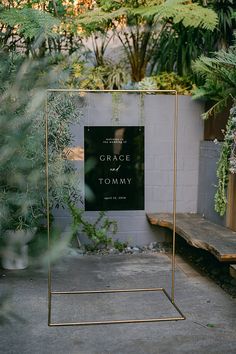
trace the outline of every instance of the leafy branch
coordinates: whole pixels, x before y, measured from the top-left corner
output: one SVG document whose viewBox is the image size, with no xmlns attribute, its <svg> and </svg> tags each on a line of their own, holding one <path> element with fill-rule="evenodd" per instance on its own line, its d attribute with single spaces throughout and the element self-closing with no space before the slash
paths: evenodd
<svg viewBox="0 0 236 354">
<path fill-rule="evenodd" d="M 234 140 L 234 134 L 233 134 L 236 129 L 236 105 L 231 109 L 231 113 L 227 123 L 225 137 L 222 146 L 219 160 L 217 164 L 217 175 L 218 181 L 217 190 L 215 196 L 215 210 L 222 216 L 225 214 L 227 205 L 227 188 L 229 179 L 230 165 L 230 160 L 232 147 Z"/>
<path fill-rule="evenodd" d="M 78 208 L 72 203 L 68 202 L 68 206 L 72 216 L 73 221 L 72 228 L 72 238 L 78 238 L 78 233 L 79 231 L 86 234 L 88 238 L 92 243 L 92 245 L 87 247 L 88 249 L 93 250 L 98 249 L 105 246 L 106 248 L 110 244 L 112 244 L 112 239 L 109 235 L 110 232 L 113 236 L 117 231 L 117 222 L 114 220 L 110 220 L 106 215 L 104 211 L 100 211 L 98 216 L 95 222 L 91 223 L 83 218 L 84 211 Z"/>
</svg>

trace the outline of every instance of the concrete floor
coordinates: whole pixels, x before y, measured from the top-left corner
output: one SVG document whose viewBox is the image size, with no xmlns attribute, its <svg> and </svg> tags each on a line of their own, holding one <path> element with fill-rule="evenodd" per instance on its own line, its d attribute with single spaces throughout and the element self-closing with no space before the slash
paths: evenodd
<svg viewBox="0 0 236 354">
<path fill-rule="evenodd" d="M 1 271 L 0 284 L 1 291 L 12 290 L 11 307 L 17 315 L 22 317 L 24 321 L 14 320 L 0 328 L 0 353 L 9 354 L 125 354 L 194 353 L 229 353 L 236 354 L 236 300 L 231 299 L 226 293 L 211 281 L 194 270 L 177 256 L 176 287 L 176 302 L 187 318 L 185 321 L 154 323 L 107 325 L 83 327 L 72 327 L 48 328 L 47 323 L 47 274 L 44 270 L 24 271 Z M 53 289 L 57 290 L 131 288 L 164 286 L 169 292 L 171 277 L 171 263 L 167 255 L 157 253 L 148 255 L 79 256 L 69 257 L 62 260 L 53 270 Z M 67 321 L 136 318 L 142 318 L 158 316 L 175 316 L 176 312 L 171 303 L 159 292 L 145 293 L 67 296 L 54 297 L 52 321 Z"/>
</svg>

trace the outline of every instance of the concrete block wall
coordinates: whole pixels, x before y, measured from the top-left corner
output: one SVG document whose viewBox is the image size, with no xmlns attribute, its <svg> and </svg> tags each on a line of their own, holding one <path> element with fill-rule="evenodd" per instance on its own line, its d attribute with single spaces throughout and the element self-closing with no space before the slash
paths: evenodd
<svg viewBox="0 0 236 354">
<path fill-rule="evenodd" d="M 212 141 L 203 141 L 200 143 L 199 174 L 199 181 L 198 204 L 198 213 L 202 215 L 211 221 L 221 225 L 225 226 L 225 217 L 221 217 L 214 209 L 214 198 L 216 190 L 217 180 L 216 174 L 217 164 L 220 154 L 221 143 L 216 144 Z"/>
<path fill-rule="evenodd" d="M 116 124 L 112 118 L 112 99 L 111 94 L 90 94 L 86 115 L 80 126 L 73 126 L 74 140 L 73 146 L 83 146 L 83 125 L 105 126 L 114 125 L 134 126 L 144 123 L 145 127 L 145 211 L 111 211 L 107 214 L 118 221 L 118 230 L 116 238 L 123 241 L 128 240 L 131 245 L 144 245 L 154 241 L 164 241 L 164 231 L 150 226 L 146 218 L 146 212 L 172 212 L 173 202 L 173 120 L 175 104 L 174 96 L 162 95 L 145 95 L 143 116 L 140 118 L 140 99 L 138 94 L 122 94 L 119 106 L 119 120 Z M 179 96 L 178 152 L 177 171 L 177 212 L 197 212 L 199 163 L 199 146 L 203 136 L 203 124 L 200 116 L 204 107 L 187 96 Z M 62 228 L 70 222 L 68 214 L 64 211 L 58 210 L 55 215 L 57 222 Z M 75 163 L 81 176 L 81 184 L 83 188 L 83 162 L 77 161 Z M 94 220 L 96 213 L 92 212 L 85 212 L 87 218 Z"/>
</svg>

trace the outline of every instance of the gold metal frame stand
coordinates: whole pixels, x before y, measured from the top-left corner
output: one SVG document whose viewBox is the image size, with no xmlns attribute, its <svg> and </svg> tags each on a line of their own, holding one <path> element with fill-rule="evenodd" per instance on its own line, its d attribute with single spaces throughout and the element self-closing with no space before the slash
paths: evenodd
<svg viewBox="0 0 236 354">
<path fill-rule="evenodd" d="M 46 112 L 45 116 L 46 148 L 46 182 L 47 204 L 47 219 L 48 241 L 48 249 L 50 250 L 51 246 L 50 235 L 49 210 L 49 181 L 48 176 L 49 172 L 48 159 L 48 93 L 56 92 L 75 93 L 110 93 L 114 92 L 127 93 L 136 93 L 140 94 L 144 93 L 155 94 L 169 94 L 175 96 L 175 107 L 173 137 L 173 169 L 174 173 L 173 184 L 173 227 L 172 250 L 172 265 L 171 288 L 171 295 L 163 288 L 116 289 L 110 290 L 99 290 L 77 291 L 52 291 L 52 274 L 50 260 L 48 266 L 48 326 L 52 327 L 69 326 L 107 325 L 112 324 L 135 323 L 160 322 L 167 321 L 172 321 L 185 320 L 185 317 L 175 303 L 175 254 L 176 232 L 176 187 L 177 165 L 177 137 L 178 115 L 178 93 L 174 90 L 95 90 L 63 89 L 47 89 L 46 106 L 45 108 Z M 154 318 L 138 319 L 113 320 L 73 322 L 62 322 L 58 323 L 52 322 L 52 296 L 70 295 L 101 294 L 124 293 L 134 293 L 136 292 L 162 292 L 166 297 L 178 313 L 180 316 Z"/>
</svg>

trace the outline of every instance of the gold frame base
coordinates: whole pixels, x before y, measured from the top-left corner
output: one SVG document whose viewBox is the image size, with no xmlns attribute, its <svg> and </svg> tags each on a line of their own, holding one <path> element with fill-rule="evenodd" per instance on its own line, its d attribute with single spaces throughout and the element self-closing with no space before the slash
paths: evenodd
<svg viewBox="0 0 236 354">
<path fill-rule="evenodd" d="M 51 322 L 51 318 L 49 319 L 48 326 L 50 327 L 73 326 L 83 326 L 100 325 L 121 324 L 136 323 L 159 322 L 174 321 L 185 320 L 186 318 L 177 306 L 171 299 L 167 292 L 164 288 L 153 288 L 143 289 L 121 289 L 99 290 L 77 291 L 51 291 L 50 303 L 52 299 L 52 295 L 77 295 L 94 294 L 117 293 L 123 293 L 146 292 L 153 292 L 158 291 L 162 292 L 168 299 L 180 316 L 154 318 L 138 319 L 111 320 L 95 321 L 73 322 L 61 322 L 55 323 Z"/>
</svg>

